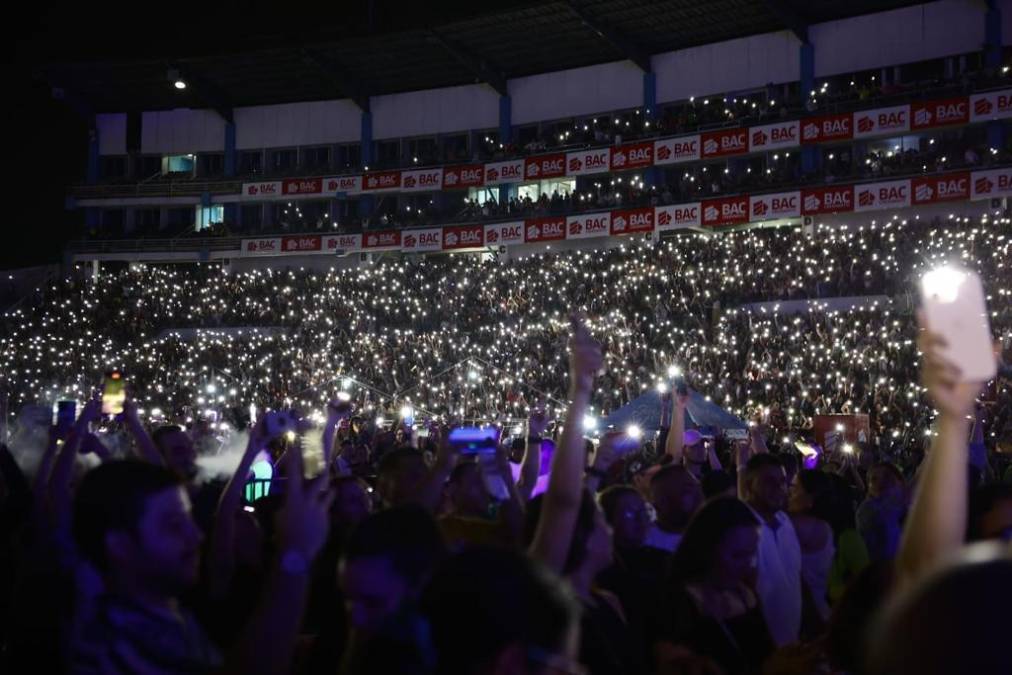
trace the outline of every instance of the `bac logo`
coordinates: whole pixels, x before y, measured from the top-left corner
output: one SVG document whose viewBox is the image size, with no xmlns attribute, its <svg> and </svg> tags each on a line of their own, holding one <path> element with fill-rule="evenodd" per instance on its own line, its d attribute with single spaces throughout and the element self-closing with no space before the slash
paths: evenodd
<svg viewBox="0 0 1012 675">
<path fill-rule="evenodd" d="M 706 207 L 704 211 L 704 216 L 705 220 L 710 221 L 714 221 L 718 219 L 719 212 L 717 208 L 711 205 Z"/>
<path fill-rule="evenodd" d="M 612 227 L 614 231 L 618 232 L 622 232 L 626 230 L 628 224 L 626 219 L 621 216 L 617 216 L 612 221 Z"/>
<path fill-rule="evenodd" d="M 578 220 L 574 220 L 569 223 L 568 231 L 571 236 L 577 236 L 582 234 L 583 230 L 582 223 Z"/>
<path fill-rule="evenodd" d="M 456 171 L 447 171 L 444 176 L 444 184 L 448 186 L 456 185 L 459 181 L 460 177 L 459 173 Z"/>
<path fill-rule="evenodd" d="M 977 115 L 988 115 L 995 112 L 995 105 L 989 98 L 985 97 L 977 100 L 974 105 L 974 113 Z M 997 102 L 997 112 L 1005 112 L 1012 108 L 1012 95 L 1003 95 L 999 94 L 996 98 Z"/>
<path fill-rule="evenodd" d="M 486 181 L 493 182 L 499 180 L 499 172 L 496 168 L 491 168 L 486 171 Z"/>
<path fill-rule="evenodd" d="M 527 228 L 527 238 L 533 240 L 540 238 L 541 231 L 539 227 L 535 225 L 533 225 Z"/>
<path fill-rule="evenodd" d="M 439 246 L 439 234 L 435 232 L 431 232 L 429 233 L 422 233 L 419 237 L 418 245 L 424 247 L 433 246 Z"/>
<path fill-rule="evenodd" d="M 522 232 L 521 227 L 515 226 L 503 230 L 503 234 L 504 238 L 513 239 L 517 239 L 522 238 Z"/>
<path fill-rule="evenodd" d="M 653 215 L 651 211 L 650 213 L 634 214 L 630 217 L 630 227 L 633 229 L 639 229 L 652 228 Z"/>
<path fill-rule="evenodd" d="M 858 204 L 861 206 L 869 206 L 873 204 L 875 200 L 875 197 L 873 192 L 869 190 L 862 190 L 858 196 Z"/>
<path fill-rule="evenodd" d="M 560 173 L 564 171 L 563 166 L 563 160 L 559 159 L 554 160 L 546 160 L 541 163 L 544 173 L 548 174 L 555 173 Z"/>
<path fill-rule="evenodd" d="M 821 201 L 817 195 L 812 194 L 810 195 L 806 195 L 803 205 L 805 210 L 809 211 L 813 211 L 818 210 L 821 206 Z"/>
<path fill-rule="evenodd" d="M 377 235 L 369 235 L 367 238 L 367 244 L 370 246 L 375 246 L 378 244 L 378 240 L 376 236 Z"/>
<path fill-rule="evenodd" d="M 569 162 L 568 170 L 572 172 L 580 171 L 582 168 L 582 163 L 580 159 L 574 156 Z"/>
<path fill-rule="evenodd" d="M 417 241 L 414 235 L 406 234 L 404 237 L 402 242 L 403 248 L 415 248 Z"/>
<path fill-rule="evenodd" d="M 661 145 L 657 150 L 657 160 L 666 160 L 670 158 L 672 153 L 671 149 L 665 145 Z"/>
<path fill-rule="evenodd" d="M 989 194 L 995 191 L 995 187 L 1000 192 L 1008 192 L 1012 186 L 1012 182 L 1008 174 L 1002 174 L 997 177 L 997 183 L 986 176 L 982 176 L 974 181 L 974 189 L 977 194 Z"/>
<path fill-rule="evenodd" d="M 689 141 L 675 141 L 673 145 L 673 152 L 676 157 L 695 156 L 699 150 L 698 141 L 694 140 Z"/>
<path fill-rule="evenodd" d="M 765 216 L 768 211 L 768 207 L 765 201 L 760 200 L 755 202 L 753 206 L 753 216 Z"/>
<path fill-rule="evenodd" d="M 418 184 L 422 187 L 437 187 L 439 183 L 439 177 L 438 173 L 425 173 L 418 176 Z"/>
<path fill-rule="evenodd" d="M 713 139 L 708 139 L 703 146 L 703 150 L 705 154 L 713 154 L 717 152 L 719 147 L 718 143 Z"/>
<path fill-rule="evenodd" d="M 658 226 L 665 226 L 670 224 L 672 219 L 671 214 L 666 211 L 659 213 L 658 220 Z"/>
<path fill-rule="evenodd" d="M 699 216 L 698 207 L 688 207 L 686 208 L 677 208 L 674 210 L 676 222 L 682 222 L 693 221 L 697 220 Z"/>
<path fill-rule="evenodd" d="M 880 188 L 878 192 L 878 200 L 883 203 L 901 201 L 905 200 L 906 196 L 906 189 L 903 187 L 890 187 L 886 188 Z"/>
<path fill-rule="evenodd" d="M 466 184 L 477 183 L 481 181 L 481 169 L 466 169 L 461 172 L 461 181 Z"/>
<path fill-rule="evenodd" d="M 404 179 L 403 186 L 406 188 L 410 188 L 415 187 L 417 181 L 414 175 L 409 175 Z"/>
<path fill-rule="evenodd" d="M 563 237 L 565 234 L 564 225 L 564 221 L 550 221 L 543 224 L 543 233 L 546 238 L 555 237 Z"/>
<path fill-rule="evenodd" d="M 845 209 L 851 207 L 851 194 L 849 190 L 826 192 L 824 195 L 825 206 L 830 209 Z"/>
<path fill-rule="evenodd" d="M 445 235 L 444 240 L 444 244 L 448 246 L 454 246 L 458 244 L 459 238 L 455 233 L 451 232 Z"/>
<path fill-rule="evenodd" d="M 625 152 L 616 152 L 612 158 L 612 165 L 616 167 L 621 167 L 626 165 L 627 159 Z"/>
<path fill-rule="evenodd" d="M 742 218 L 746 215 L 741 203 L 739 202 L 734 202 L 730 203 L 721 204 L 721 214 L 722 218 L 727 219 Z"/>
<path fill-rule="evenodd" d="M 498 232 L 494 229 L 490 229 L 486 234 L 486 239 L 488 242 L 493 244 L 498 242 L 499 238 Z"/>
</svg>

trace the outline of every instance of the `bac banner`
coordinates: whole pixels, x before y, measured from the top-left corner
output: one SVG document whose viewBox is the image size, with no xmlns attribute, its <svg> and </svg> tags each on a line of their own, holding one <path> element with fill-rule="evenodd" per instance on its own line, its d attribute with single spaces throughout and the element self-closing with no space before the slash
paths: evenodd
<svg viewBox="0 0 1012 675">
<path fill-rule="evenodd" d="M 606 172 L 609 170 L 610 148 L 601 148 L 567 153 L 566 158 L 566 175 L 574 176 Z"/>
<path fill-rule="evenodd" d="M 701 208 L 699 203 L 694 203 L 655 207 L 655 226 L 658 231 L 662 231 L 695 227 L 699 227 L 701 223 Z"/>
<path fill-rule="evenodd" d="M 916 177 L 911 180 L 911 200 L 913 204 L 926 204 L 950 201 L 965 200 L 970 199 L 970 172 L 960 172 L 953 174 L 946 174 L 938 176 L 924 176 Z"/>
<path fill-rule="evenodd" d="M 360 251 L 362 234 L 344 234 L 342 235 L 327 235 L 323 237 L 323 243 L 321 247 L 324 253 L 335 253 L 341 251 L 346 253 Z"/>
<path fill-rule="evenodd" d="M 850 185 L 805 189 L 801 194 L 801 207 L 802 215 L 812 215 L 854 211 L 854 187 Z"/>
<path fill-rule="evenodd" d="M 653 163 L 654 142 L 645 142 L 629 144 L 611 148 L 610 165 L 612 171 L 617 171 L 650 167 Z"/>
<path fill-rule="evenodd" d="M 270 181 L 268 182 L 263 182 L 243 183 L 242 189 L 241 198 L 261 200 L 278 199 L 283 196 L 281 181 Z"/>
<path fill-rule="evenodd" d="M 855 205 L 854 210 L 858 212 L 910 206 L 911 202 L 911 183 L 910 179 L 899 180 L 859 185 L 855 187 Z"/>
<path fill-rule="evenodd" d="M 750 218 L 751 222 L 801 217 L 801 195 L 800 191 L 782 193 L 758 195 L 750 197 Z"/>
<path fill-rule="evenodd" d="M 484 165 L 477 164 L 446 167 L 442 175 L 442 187 L 445 189 L 453 189 L 475 187 L 479 187 L 483 185 L 484 181 Z"/>
<path fill-rule="evenodd" d="M 879 135 L 905 132 L 910 130 L 910 105 L 906 104 L 887 108 L 854 113 L 854 137 L 859 138 Z"/>
<path fill-rule="evenodd" d="M 489 224 L 485 226 L 485 244 L 488 246 L 505 246 L 523 244 L 525 240 L 525 225 L 524 221 L 514 221 L 516 222 Z"/>
<path fill-rule="evenodd" d="M 401 178 L 401 191 L 406 192 L 439 191 L 443 185 L 443 168 L 434 168 L 404 171 Z"/>
<path fill-rule="evenodd" d="M 699 160 L 701 156 L 700 151 L 700 134 L 654 141 L 654 164 L 663 165 Z"/>
<path fill-rule="evenodd" d="M 971 194 L 970 198 L 974 200 L 998 197 L 1006 197 L 1012 195 L 1012 168 L 981 171 L 972 172 L 971 183 Z"/>
<path fill-rule="evenodd" d="M 442 246 L 443 232 L 442 228 L 430 228 L 426 229 L 405 231 L 402 236 L 401 241 L 401 250 L 407 252 L 433 252 L 442 250 Z"/>
<path fill-rule="evenodd" d="M 524 180 L 524 171 L 525 161 L 521 159 L 484 164 L 484 183 L 488 185 L 519 182 Z"/>
<path fill-rule="evenodd" d="M 567 239 L 581 239 L 610 236 L 611 212 L 599 212 L 597 213 L 581 214 L 570 216 L 567 220 Z"/>
<path fill-rule="evenodd" d="M 363 178 L 362 190 L 366 191 L 374 191 L 397 190 L 401 188 L 401 171 L 383 171 L 366 174 Z"/>
<path fill-rule="evenodd" d="M 385 230 L 387 231 L 368 232 L 363 234 L 362 248 L 366 250 L 400 249 L 401 245 L 401 238 L 402 232 L 399 230 Z"/>
<path fill-rule="evenodd" d="M 543 218 L 534 218 L 525 220 L 525 242 L 528 243 L 546 241 L 553 241 L 564 240 L 566 237 L 566 221 L 565 217 L 545 217 Z"/>
<path fill-rule="evenodd" d="M 845 114 L 827 115 L 801 120 L 801 141 L 806 144 L 828 142 L 826 141 L 848 140 L 853 138 L 853 116 L 848 113 Z"/>
<path fill-rule="evenodd" d="M 480 248 L 484 247 L 484 226 L 480 225 L 465 225 L 461 226 L 443 227 L 442 246 L 442 250 L 456 250 Z"/>
<path fill-rule="evenodd" d="M 800 121 L 796 120 L 788 122 L 751 127 L 749 131 L 749 152 L 757 152 L 792 148 L 800 145 Z"/>
<path fill-rule="evenodd" d="M 748 151 L 748 130 L 743 128 L 713 131 L 701 134 L 701 156 L 705 158 L 744 154 Z"/>
<path fill-rule="evenodd" d="M 1012 117 L 1012 90 L 1002 90 L 1004 91 L 989 92 L 970 96 L 969 113 L 971 122 L 975 122 Z"/>
<path fill-rule="evenodd" d="M 649 207 L 632 209 L 616 210 L 611 212 L 611 235 L 616 236 L 652 232 L 654 228 L 654 207 Z"/>
<path fill-rule="evenodd" d="M 323 179 L 324 186 L 324 193 L 332 195 L 336 193 L 343 193 L 347 195 L 355 195 L 360 193 L 362 189 L 362 176 L 340 176 Z"/>
<path fill-rule="evenodd" d="M 702 225 L 710 227 L 745 223 L 749 221 L 749 195 L 738 196 L 702 201 Z"/>
</svg>

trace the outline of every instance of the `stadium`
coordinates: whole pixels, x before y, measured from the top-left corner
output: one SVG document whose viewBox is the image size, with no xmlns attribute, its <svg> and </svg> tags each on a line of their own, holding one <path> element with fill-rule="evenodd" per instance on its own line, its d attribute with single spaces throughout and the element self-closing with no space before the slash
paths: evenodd
<svg viewBox="0 0 1012 675">
<path fill-rule="evenodd" d="M 158 26 L 132 6 L 31 15 L 17 44 L 19 219 L 4 253 L 0 346 L 0 500 L 3 504 L 0 660 L 5 672 L 817 673 L 1012 672 L 996 613 L 1012 602 L 1012 9 L 1005 1 L 606 0 L 408 5 L 370 0 L 327 11 L 265 5 L 177 8 Z M 192 30 L 198 15 L 216 37 Z"/>
</svg>

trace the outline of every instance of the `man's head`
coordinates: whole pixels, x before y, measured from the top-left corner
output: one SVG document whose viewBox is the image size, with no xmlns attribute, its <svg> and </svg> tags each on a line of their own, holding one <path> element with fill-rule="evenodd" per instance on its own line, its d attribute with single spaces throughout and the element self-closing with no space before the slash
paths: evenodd
<svg viewBox="0 0 1012 675">
<path fill-rule="evenodd" d="M 185 480 L 190 480 L 197 476 L 196 453 L 192 439 L 181 427 L 174 425 L 166 425 L 158 428 L 152 433 L 152 439 L 165 461 L 168 467 L 174 471 Z"/>
<path fill-rule="evenodd" d="M 577 661 L 579 606 L 567 585 L 526 556 L 513 552 L 473 549 L 449 559 L 433 577 L 421 599 L 422 611 L 428 616 L 437 657 L 437 671 L 446 675 L 502 674 L 535 675 L 563 672 L 575 672 Z"/>
<path fill-rule="evenodd" d="M 788 492 L 786 474 L 778 457 L 768 453 L 762 453 L 754 456 L 746 463 L 744 480 L 746 489 L 745 501 L 763 515 L 768 516 L 784 509 L 787 504 Z"/>
<path fill-rule="evenodd" d="M 971 494 L 969 504 L 969 519 L 968 536 L 971 541 L 994 539 L 1012 543 L 1012 485 L 1006 484 L 990 484 L 978 488 Z"/>
<path fill-rule="evenodd" d="M 177 595 L 197 580 L 201 532 L 191 517 L 189 499 L 176 474 L 167 469 L 138 461 L 117 461 L 104 464 L 86 474 L 79 485 L 74 505 L 73 534 L 79 550 L 121 591 L 136 592 L 169 598 Z"/>
<path fill-rule="evenodd" d="M 331 515 L 332 525 L 339 527 L 344 531 L 357 525 L 372 512 L 372 501 L 367 484 L 362 479 L 352 476 L 341 476 L 331 482 L 334 489 L 334 499 L 331 506 Z"/>
<path fill-rule="evenodd" d="M 658 471 L 652 478 L 650 483 L 651 493 L 651 501 L 657 514 L 658 524 L 668 530 L 682 531 L 703 501 L 703 493 L 698 480 L 684 467 L 670 464 Z"/>
<path fill-rule="evenodd" d="M 867 472 L 868 495 L 874 498 L 885 497 L 897 494 L 904 487 L 904 479 L 901 471 L 895 465 L 888 462 L 879 462 L 872 465 Z"/>
<path fill-rule="evenodd" d="M 410 448 L 399 448 L 389 451 L 383 455 L 378 467 L 377 489 L 384 502 L 391 507 L 406 503 L 415 493 L 427 474 L 427 469 L 422 454 L 417 450 Z"/>
<path fill-rule="evenodd" d="M 479 517 L 487 514 L 490 500 L 481 475 L 481 468 L 475 461 L 466 461 L 458 464 L 451 473 L 447 487 L 447 493 L 455 514 L 463 516 Z"/>
<path fill-rule="evenodd" d="M 366 633 L 373 632 L 418 594 L 434 568 L 445 556 L 445 548 L 439 529 L 430 515 L 421 507 L 404 506 L 376 513 L 363 520 L 352 532 L 342 555 L 338 574 L 339 584 L 344 595 L 350 625 Z"/>
<path fill-rule="evenodd" d="M 702 436 L 698 431 L 690 429 L 684 432 L 683 439 L 683 451 L 686 461 L 692 464 L 700 465 L 707 463 L 707 450 Z"/>
<path fill-rule="evenodd" d="M 600 506 L 613 532 L 615 546 L 622 548 L 635 548 L 644 544 L 650 525 L 650 517 L 645 500 L 635 488 L 627 485 L 616 485 L 608 488 L 599 495 Z"/>
</svg>

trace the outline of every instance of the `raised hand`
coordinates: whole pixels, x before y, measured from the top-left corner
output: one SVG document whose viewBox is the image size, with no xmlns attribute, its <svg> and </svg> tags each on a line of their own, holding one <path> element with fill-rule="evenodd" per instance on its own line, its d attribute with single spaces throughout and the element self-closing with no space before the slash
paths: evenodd
<svg viewBox="0 0 1012 675">
<path fill-rule="evenodd" d="M 542 407 L 538 406 L 537 408 L 533 409 L 528 421 L 528 435 L 535 437 L 542 437 L 550 421 L 550 418 Z"/>
<path fill-rule="evenodd" d="M 967 382 L 962 380 L 959 368 L 944 357 L 941 350 L 947 345 L 943 337 L 926 329 L 922 316 L 918 318 L 923 329 L 918 337 L 918 346 L 923 355 L 922 380 L 929 396 L 942 415 L 952 418 L 964 417 L 972 413 L 975 400 L 983 385 L 981 382 Z"/>
<path fill-rule="evenodd" d="M 296 444 L 285 453 L 287 476 L 284 507 L 279 515 L 280 537 L 283 551 L 294 551 L 303 555 L 306 561 L 311 561 L 326 541 L 329 527 L 329 518 L 328 511 L 334 495 L 329 486 L 326 474 L 308 480 L 304 478 L 302 450 L 300 445 Z"/>
<path fill-rule="evenodd" d="M 570 386 L 573 391 L 589 394 L 592 387 L 594 378 L 602 369 L 604 362 L 601 345 L 591 335 L 585 324 L 583 316 L 574 314 L 571 318 L 572 334 L 569 342 Z"/>
</svg>

